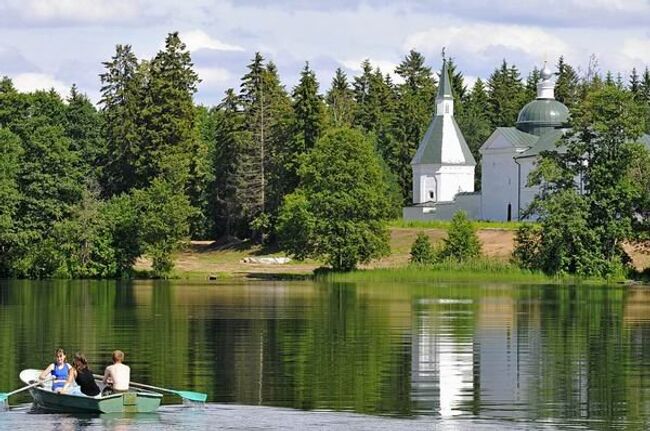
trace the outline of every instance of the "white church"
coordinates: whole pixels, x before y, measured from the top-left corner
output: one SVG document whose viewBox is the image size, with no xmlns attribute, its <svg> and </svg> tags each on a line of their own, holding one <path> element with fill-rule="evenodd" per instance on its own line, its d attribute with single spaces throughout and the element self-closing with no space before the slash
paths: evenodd
<svg viewBox="0 0 650 431">
<path fill-rule="evenodd" d="M 402 209 L 404 220 L 448 220 L 458 211 L 463 209 L 471 219 L 506 221 L 522 219 L 524 212 L 538 192 L 540 187 L 527 187 L 527 180 L 541 152 L 555 149 L 564 132 L 569 113 L 568 108 L 554 98 L 553 72 L 545 64 L 541 72 L 541 80 L 537 86 L 537 98 L 525 105 L 519 113 L 515 127 L 498 127 L 479 149 L 482 157 L 481 192 L 474 192 L 474 179 L 476 162 L 454 118 L 454 104 L 447 64 L 443 62 L 436 102 L 436 113 L 411 162 L 413 173 L 413 205 Z M 644 135 L 641 140 L 650 148 L 650 135 Z"/>
</svg>

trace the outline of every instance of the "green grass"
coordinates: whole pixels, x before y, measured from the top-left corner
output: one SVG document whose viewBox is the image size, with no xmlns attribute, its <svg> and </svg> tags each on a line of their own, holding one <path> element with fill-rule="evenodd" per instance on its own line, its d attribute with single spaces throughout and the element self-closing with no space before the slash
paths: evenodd
<svg viewBox="0 0 650 431">
<path fill-rule="evenodd" d="M 549 276 L 540 272 L 522 269 L 511 263 L 482 258 L 461 263 L 450 261 L 429 266 L 412 265 L 398 268 L 386 268 L 354 271 L 347 273 L 337 273 L 333 272 L 320 274 L 315 278 L 333 282 L 419 282 L 442 281 L 478 281 L 544 283 L 609 283 L 624 280 L 624 277 L 609 280 L 601 279 L 583 279 L 573 276 Z"/>
<path fill-rule="evenodd" d="M 392 228 L 410 228 L 433 229 L 448 229 L 450 225 L 450 221 L 442 220 L 418 221 L 406 221 L 402 219 L 390 220 L 388 226 Z M 518 222 L 520 221 L 507 222 L 485 221 L 473 221 L 472 223 L 476 229 L 494 229 L 515 230 L 525 222 Z"/>
</svg>

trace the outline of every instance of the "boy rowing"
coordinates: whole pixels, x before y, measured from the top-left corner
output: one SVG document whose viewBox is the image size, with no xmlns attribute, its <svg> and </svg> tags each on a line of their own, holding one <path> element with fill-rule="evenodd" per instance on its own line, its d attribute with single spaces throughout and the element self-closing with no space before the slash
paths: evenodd
<svg viewBox="0 0 650 431">
<path fill-rule="evenodd" d="M 113 365 L 106 367 L 103 380 L 104 383 L 109 386 L 112 393 L 120 393 L 128 391 L 130 382 L 130 367 L 124 364 L 123 365 L 124 353 L 119 350 L 115 350 L 112 354 Z"/>
</svg>

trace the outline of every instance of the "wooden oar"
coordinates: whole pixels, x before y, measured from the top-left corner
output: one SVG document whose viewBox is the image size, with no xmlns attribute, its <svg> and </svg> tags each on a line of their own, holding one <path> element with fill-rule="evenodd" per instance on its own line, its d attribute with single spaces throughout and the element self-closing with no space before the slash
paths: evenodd
<svg viewBox="0 0 650 431">
<path fill-rule="evenodd" d="M 159 391 L 176 394 L 182 398 L 198 402 L 205 402 L 207 399 L 207 394 L 198 392 L 171 389 L 153 386 L 139 383 L 135 382 L 130 382 L 130 386 L 134 387 Z M 95 379 L 103 379 L 103 376 L 94 374 Z"/>
<path fill-rule="evenodd" d="M 24 391 L 36 386 L 40 385 L 45 382 L 50 380 L 54 377 L 50 377 L 50 378 L 44 380 L 40 380 L 36 382 L 31 384 L 15 390 L 7 393 L 0 393 L 0 402 L 4 402 L 8 397 Z"/>
</svg>

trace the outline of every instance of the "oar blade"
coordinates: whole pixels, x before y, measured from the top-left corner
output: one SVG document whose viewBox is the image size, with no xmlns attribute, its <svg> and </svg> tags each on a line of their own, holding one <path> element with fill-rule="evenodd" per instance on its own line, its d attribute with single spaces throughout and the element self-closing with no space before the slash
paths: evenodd
<svg viewBox="0 0 650 431">
<path fill-rule="evenodd" d="M 203 393 L 196 392 L 190 391 L 184 391 L 176 390 L 178 391 L 173 391 L 181 397 L 192 401 L 201 402 L 205 402 L 207 399 L 207 394 Z"/>
</svg>

